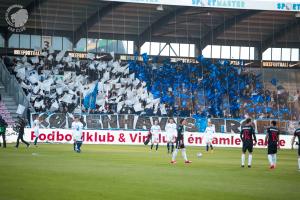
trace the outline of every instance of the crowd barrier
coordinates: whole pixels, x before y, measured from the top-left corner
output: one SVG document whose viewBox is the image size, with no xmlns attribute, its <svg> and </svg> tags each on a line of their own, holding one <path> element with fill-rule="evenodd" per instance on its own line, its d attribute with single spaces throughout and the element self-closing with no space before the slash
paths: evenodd
<svg viewBox="0 0 300 200">
<path fill-rule="evenodd" d="M 126 145 L 144 145 L 143 141 L 144 142 L 147 138 L 148 131 L 139 131 L 117 130 L 83 130 L 83 144 L 103 144 Z M 44 143 L 58 143 L 69 144 L 73 143 L 72 136 L 72 129 L 40 129 L 39 142 Z M 213 135 L 212 144 L 216 147 L 241 147 L 242 143 L 239 134 L 231 133 L 232 134 L 224 133 L 217 133 Z M 205 134 L 198 132 L 185 132 L 185 142 L 186 146 L 205 146 Z M 281 135 L 279 144 L 281 149 L 290 149 L 291 145 L 292 135 Z M 8 128 L 6 133 L 7 143 L 14 143 L 17 139 L 17 133 L 10 128 Z M 257 141 L 256 148 L 266 148 L 265 141 L 265 134 L 257 134 Z M 25 131 L 24 139 L 27 141 L 33 142 L 35 138 L 34 134 L 33 129 L 27 128 Z M 167 142 L 166 137 L 166 133 L 162 132 L 159 136 L 159 141 L 160 145 L 166 145 Z"/>
</svg>

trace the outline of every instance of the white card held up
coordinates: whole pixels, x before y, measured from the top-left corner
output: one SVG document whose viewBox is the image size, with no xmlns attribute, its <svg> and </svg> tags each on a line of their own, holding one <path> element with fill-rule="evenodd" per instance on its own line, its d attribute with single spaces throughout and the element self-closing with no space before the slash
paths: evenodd
<svg viewBox="0 0 300 200">
<path fill-rule="evenodd" d="M 34 56 L 36 57 L 32 57 L 31 60 L 33 64 L 35 64 L 39 63 L 39 60 L 38 56 Z"/>
<path fill-rule="evenodd" d="M 64 56 L 66 52 L 65 50 L 61 51 L 56 55 L 56 61 L 59 62 L 61 61 Z"/>
<path fill-rule="evenodd" d="M 134 108 L 135 112 L 139 112 L 145 110 L 142 108 L 142 104 L 140 103 L 138 103 L 134 105 Z"/>
<path fill-rule="evenodd" d="M 16 113 L 20 115 L 23 115 L 24 112 L 26 107 L 20 104 L 19 103 Z"/>
<path fill-rule="evenodd" d="M 54 103 L 53 102 L 50 108 L 50 112 L 54 112 L 58 110 L 59 109 L 59 105 L 56 100 Z"/>
</svg>

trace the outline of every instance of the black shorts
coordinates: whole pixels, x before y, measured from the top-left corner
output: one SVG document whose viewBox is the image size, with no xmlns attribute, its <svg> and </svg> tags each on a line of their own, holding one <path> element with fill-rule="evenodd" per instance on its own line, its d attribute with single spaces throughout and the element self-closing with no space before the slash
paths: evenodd
<svg viewBox="0 0 300 200">
<path fill-rule="evenodd" d="M 185 148 L 185 146 L 182 140 L 177 140 L 176 143 L 176 147 L 177 149 L 181 149 Z"/>
<path fill-rule="evenodd" d="M 300 156 L 300 145 L 298 145 L 298 156 Z"/>
<path fill-rule="evenodd" d="M 277 144 L 272 144 L 268 145 L 268 154 L 276 154 L 277 152 Z"/>
<path fill-rule="evenodd" d="M 253 143 L 245 142 L 244 144 L 243 142 L 242 151 L 244 153 L 246 153 L 247 150 L 250 154 L 251 153 L 253 152 Z"/>
</svg>

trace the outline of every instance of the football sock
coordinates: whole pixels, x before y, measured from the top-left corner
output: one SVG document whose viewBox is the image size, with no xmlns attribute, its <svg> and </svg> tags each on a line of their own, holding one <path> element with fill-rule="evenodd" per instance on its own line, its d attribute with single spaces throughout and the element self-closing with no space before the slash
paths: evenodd
<svg viewBox="0 0 300 200">
<path fill-rule="evenodd" d="M 273 164 L 276 165 L 277 161 L 277 154 L 273 154 Z"/>
<path fill-rule="evenodd" d="M 76 151 L 76 143 L 74 141 L 73 146 L 74 151 Z"/>
<path fill-rule="evenodd" d="M 251 166 L 252 162 L 252 154 L 249 154 L 248 159 L 248 166 Z"/>
<path fill-rule="evenodd" d="M 182 150 L 182 155 L 184 160 L 187 161 L 188 159 L 187 160 L 186 149 L 184 147 Z"/>
<path fill-rule="evenodd" d="M 300 158 L 298 158 L 298 167 L 300 171 Z"/>
<path fill-rule="evenodd" d="M 210 150 L 209 149 L 209 145 L 207 143 L 206 147 L 206 151 Z"/>
<path fill-rule="evenodd" d="M 168 154 L 170 150 L 170 143 L 167 143 L 167 144 Z"/>
<path fill-rule="evenodd" d="M 213 146 L 211 144 L 210 146 L 211 150 L 213 150 Z"/>
<path fill-rule="evenodd" d="M 77 151 L 81 152 L 79 151 L 81 151 L 82 142 L 78 142 L 77 145 Z"/>
<path fill-rule="evenodd" d="M 245 154 L 242 154 L 241 159 L 241 165 L 244 166 L 245 164 Z"/>
<path fill-rule="evenodd" d="M 36 137 L 34 141 L 34 145 L 37 145 L 38 137 Z"/>
<path fill-rule="evenodd" d="M 151 144 L 151 151 L 153 148 L 154 144 Z"/>
<path fill-rule="evenodd" d="M 174 144 L 172 142 L 171 147 L 171 152 L 175 151 L 174 150 Z"/>
<path fill-rule="evenodd" d="M 178 151 L 178 149 L 176 148 L 172 155 L 172 161 L 175 161 Z"/>
<path fill-rule="evenodd" d="M 268 158 L 270 165 L 273 165 L 272 155 L 270 154 L 268 154 Z"/>
<path fill-rule="evenodd" d="M 156 144 L 156 152 L 158 149 L 158 144 Z"/>
</svg>

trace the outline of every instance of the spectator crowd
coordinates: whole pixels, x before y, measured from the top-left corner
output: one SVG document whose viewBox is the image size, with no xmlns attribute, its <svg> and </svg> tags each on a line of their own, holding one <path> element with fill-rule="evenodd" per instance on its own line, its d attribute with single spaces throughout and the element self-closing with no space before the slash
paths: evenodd
<svg viewBox="0 0 300 200">
<path fill-rule="evenodd" d="M 103 114 L 129 114 L 168 116 L 190 116 L 224 118 L 242 118 L 246 116 L 257 118 L 276 118 L 292 120 L 298 119 L 299 91 L 295 94 L 290 94 L 276 79 L 268 80 L 273 87 L 266 88 L 262 81 L 261 74 L 257 74 L 243 66 L 235 67 L 227 61 L 221 61 L 214 63 L 199 55 L 197 63 L 185 63 L 181 62 L 171 63 L 168 59 L 161 63 L 155 62 L 155 60 L 149 61 L 146 54 L 143 62 L 136 60 L 123 61 L 109 60 L 97 60 L 93 54 L 89 54 L 86 60 L 75 59 L 69 56 L 63 51 L 56 54 L 45 50 L 40 57 L 7 57 L 3 59 L 10 72 L 16 76 L 28 99 L 32 104 L 36 112 L 51 112 Z"/>
</svg>

